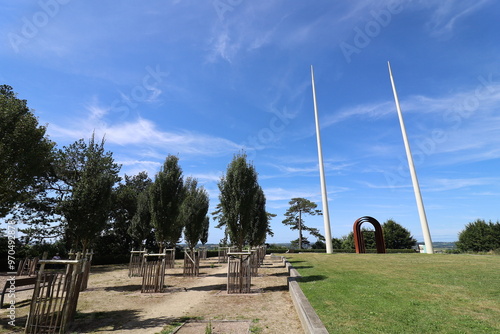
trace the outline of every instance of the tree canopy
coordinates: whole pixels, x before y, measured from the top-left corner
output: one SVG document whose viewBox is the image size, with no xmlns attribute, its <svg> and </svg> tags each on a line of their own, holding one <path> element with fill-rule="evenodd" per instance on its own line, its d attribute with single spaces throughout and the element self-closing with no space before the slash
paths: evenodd
<svg viewBox="0 0 500 334">
<path fill-rule="evenodd" d="M 456 246 L 461 252 L 488 252 L 488 251 L 500 249 L 500 222 L 494 223 L 490 221 L 488 223 L 484 220 L 478 219 L 475 221 L 467 224 L 464 229 L 459 234 Z"/>
<path fill-rule="evenodd" d="M 194 178 L 190 177 L 186 179 L 185 186 L 185 196 L 180 209 L 180 218 L 184 226 L 184 238 L 189 248 L 193 250 L 202 237 L 207 227 L 205 226 L 207 218 L 207 214 L 209 206 L 209 197 L 207 191 L 202 187 L 198 187 L 198 181 Z"/>
<path fill-rule="evenodd" d="M 216 217 L 219 221 L 218 227 L 225 227 L 232 243 L 241 250 L 245 244 L 255 245 L 262 243 L 269 228 L 268 223 L 268 218 L 265 208 L 265 197 L 257 179 L 257 173 L 253 165 L 247 162 L 246 154 L 236 154 L 228 166 L 226 174 L 221 179 L 218 184 L 220 192 L 219 198 L 220 202 L 215 213 Z"/>
<path fill-rule="evenodd" d="M 289 226 L 291 230 L 299 230 L 298 247 L 300 249 L 302 249 L 304 237 L 303 235 L 303 231 L 307 231 L 312 235 L 321 240 L 324 240 L 324 236 L 320 234 L 319 230 L 316 228 L 309 227 L 304 224 L 303 215 L 322 215 L 322 211 L 317 209 L 317 204 L 311 201 L 304 198 L 292 198 L 289 202 L 290 206 L 287 211 L 284 215 L 286 218 L 282 222 L 284 225 Z"/>
<path fill-rule="evenodd" d="M 123 180 L 119 184 L 113 191 L 112 210 L 110 214 L 110 221 L 106 228 L 105 232 L 106 240 L 98 240 L 102 243 L 106 242 L 108 248 L 112 248 L 115 253 L 121 254 L 129 251 L 132 243 L 134 247 L 141 246 L 141 242 L 134 243 L 134 235 L 131 228 L 133 219 L 139 206 L 138 201 L 141 194 L 145 193 L 148 187 L 152 182 L 146 172 L 141 172 L 136 175 L 131 176 L 125 175 Z M 148 220 L 148 227 L 151 231 L 150 225 Z"/>
<path fill-rule="evenodd" d="M 137 205 L 135 213 L 128 228 L 128 234 L 132 237 L 134 246 L 141 248 L 145 242 L 146 244 L 148 239 L 153 239 L 154 237 L 153 229 L 151 223 L 151 217 L 150 200 L 149 196 L 150 192 L 149 187 L 148 187 L 138 195 L 137 201 Z"/>
<path fill-rule="evenodd" d="M 408 230 L 401 225 L 397 223 L 394 220 L 390 219 L 385 222 L 382 225 L 383 232 L 386 249 L 410 249 L 415 246 L 417 243 L 416 239 L 414 239 L 409 230 Z"/>
<path fill-rule="evenodd" d="M 77 243 L 81 243 L 84 251 L 97 235 L 103 231 L 110 216 L 113 186 L 119 181 L 118 173 L 121 167 L 115 163 L 111 152 L 105 152 L 104 145 L 104 139 L 99 143 L 95 142 L 93 134 L 88 144 L 82 139 L 58 151 L 57 157 L 58 177 L 65 184 L 60 188 L 62 199 L 60 206 L 60 211 L 66 219 L 66 228 L 68 235 Z"/>
<path fill-rule="evenodd" d="M 24 201 L 31 196 L 30 189 L 38 182 L 38 178 L 44 176 L 49 173 L 53 156 L 53 148 L 55 144 L 46 137 L 46 128 L 39 125 L 37 119 L 27 105 L 27 101 L 18 99 L 11 86 L 1 84 L 0 89 L 0 218 L 5 217 L 10 210 L 17 204 Z"/>
<path fill-rule="evenodd" d="M 173 155 L 168 155 L 162 168 L 156 175 L 154 182 L 150 187 L 149 197 L 150 203 L 151 223 L 155 230 L 155 235 L 161 251 L 165 245 L 174 247 L 181 237 L 183 225 L 179 218 L 180 207 L 184 199 L 184 193 L 185 193 L 182 170 L 178 164 L 178 157 Z"/>
</svg>

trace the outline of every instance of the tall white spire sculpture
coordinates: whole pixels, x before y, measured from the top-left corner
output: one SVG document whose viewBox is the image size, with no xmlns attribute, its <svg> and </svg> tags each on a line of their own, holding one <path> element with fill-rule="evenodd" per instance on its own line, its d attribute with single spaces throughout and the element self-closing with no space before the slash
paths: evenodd
<svg viewBox="0 0 500 334">
<path fill-rule="evenodd" d="M 320 131 L 319 121 L 317 107 L 315 86 L 313 66 L 311 64 L 311 69 L 312 89 L 315 115 L 316 133 L 317 138 L 318 154 L 320 175 L 322 195 L 322 203 L 324 223 L 326 248 L 326 252 L 329 254 L 333 254 L 332 240 L 330 226 L 329 214 L 328 205 L 326 185 L 324 170 L 323 158 Z"/>
<path fill-rule="evenodd" d="M 415 168 L 412 156 L 404 122 L 396 89 L 391 69 L 390 62 L 388 62 L 388 66 L 390 78 L 392 86 L 394 97 L 399 119 L 404 143 L 412 181 L 413 186 L 418 209 L 424 240 L 426 251 L 426 253 L 432 254 L 433 250 L 432 241 L 427 221 L 426 215 L 422 198 Z"/>
</svg>

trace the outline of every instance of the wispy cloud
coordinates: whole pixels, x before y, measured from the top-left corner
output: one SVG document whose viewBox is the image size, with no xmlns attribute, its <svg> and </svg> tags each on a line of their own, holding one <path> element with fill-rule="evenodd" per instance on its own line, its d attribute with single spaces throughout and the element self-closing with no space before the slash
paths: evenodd
<svg viewBox="0 0 500 334">
<path fill-rule="evenodd" d="M 310 199 L 314 201 L 320 198 L 319 190 L 315 189 L 303 189 L 299 188 L 293 189 L 289 188 L 285 189 L 280 187 L 273 187 L 269 188 L 263 188 L 266 198 L 266 200 L 271 201 L 289 201 L 293 198 L 306 198 Z"/>
<path fill-rule="evenodd" d="M 496 134 L 500 133 L 500 119 L 496 112 L 500 107 L 500 86 L 490 74 L 487 78 L 480 75 L 475 87 L 467 89 L 457 90 L 452 93 L 439 96 L 411 95 L 401 99 L 402 109 L 406 120 L 408 116 L 413 115 L 411 126 L 417 129 L 418 133 L 413 132 L 411 137 L 413 138 L 412 146 L 414 154 L 418 151 L 425 156 L 443 154 L 443 159 L 437 163 L 450 164 L 500 158 L 500 137 Z M 389 116 L 393 118 L 396 116 L 394 101 L 389 101 L 366 103 L 345 108 L 327 115 L 322 123 L 323 127 L 335 126 L 339 123 L 345 123 L 369 119 L 384 119 Z M 390 152 L 392 148 L 383 146 L 377 152 Z"/>
<path fill-rule="evenodd" d="M 357 105 L 350 107 L 344 108 L 337 112 L 332 113 L 325 117 L 325 119 L 321 121 L 322 127 L 328 127 L 337 123 L 344 121 L 351 119 L 349 118 L 362 117 L 377 118 L 385 116 L 394 112 L 394 103 L 390 101 L 385 101 L 381 102 L 376 102 Z"/>
<path fill-rule="evenodd" d="M 500 178 L 484 178 L 478 177 L 480 178 L 438 178 L 430 180 L 426 182 L 429 188 L 428 190 L 437 192 L 442 191 L 454 190 L 464 188 L 476 187 L 485 186 L 497 186 L 500 182 Z"/>
<path fill-rule="evenodd" d="M 431 17 L 426 26 L 426 27 L 433 36 L 438 37 L 448 37 L 453 33 L 458 21 L 470 15 L 484 6 L 492 0 L 470 0 L 462 1 L 444 0 L 439 2 L 433 1 L 423 1 L 424 6 L 429 6 L 434 7 Z"/>
<path fill-rule="evenodd" d="M 169 131 L 160 130 L 155 123 L 147 119 L 138 117 L 135 121 L 127 121 L 109 124 L 102 118 L 106 114 L 107 110 L 96 106 L 87 106 L 90 115 L 84 119 L 79 119 L 69 124 L 51 124 L 48 128 L 50 135 L 56 138 L 64 137 L 72 140 L 76 140 L 80 138 L 87 138 L 93 131 L 97 136 L 106 138 L 107 143 L 123 146 L 131 145 L 135 147 L 144 147 L 158 149 L 169 152 L 192 155 L 194 154 L 206 156 L 218 156 L 233 153 L 241 149 L 241 146 L 227 139 L 187 130 Z"/>
</svg>

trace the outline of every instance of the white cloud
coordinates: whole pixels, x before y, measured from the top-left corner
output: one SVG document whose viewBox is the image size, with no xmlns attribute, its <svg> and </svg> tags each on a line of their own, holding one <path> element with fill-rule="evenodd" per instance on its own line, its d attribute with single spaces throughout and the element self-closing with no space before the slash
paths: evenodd
<svg viewBox="0 0 500 334">
<path fill-rule="evenodd" d="M 86 138 L 94 131 L 97 137 L 105 137 L 107 143 L 123 146 L 133 146 L 137 148 L 146 148 L 153 151 L 149 154 L 156 155 L 154 151 L 160 149 L 163 151 L 182 154 L 210 156 L 218 156 L 233 153 L 241 149 L 241 146 L 227 139 L 187 130 L 171 131 L 163 131 L 152 121 L 139 117 L 135 121 L 123 122 L 113 124 L 109 124 L 102 119 L 107 110 L 93 105 L 86 108 L 90 111 L 88 118 L 84 119 L 78 119 L 75 123 L 62 125 L 56 124 L 51 124 L 48 128 L 49 134 L 54 137 L 63 137 L 72 140 L 76 140 L 80 138 Z"/>
</svg>

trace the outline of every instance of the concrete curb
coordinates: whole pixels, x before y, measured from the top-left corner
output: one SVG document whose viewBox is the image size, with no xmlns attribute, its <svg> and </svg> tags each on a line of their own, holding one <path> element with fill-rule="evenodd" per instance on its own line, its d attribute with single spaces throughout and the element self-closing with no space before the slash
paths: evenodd
<svg viewBox="0 0 500 334">
<path fill-rule="evenodd" d="M 306 334 L 328 334 L 327 330 L 317 314 L 302 291 L 296 279 L 302 276 L 297 271 L 284 257 L 283 261 L 288 271 L 289 275 L 288 280 L 289 291 L 303 328 Z"/>
</svg>

